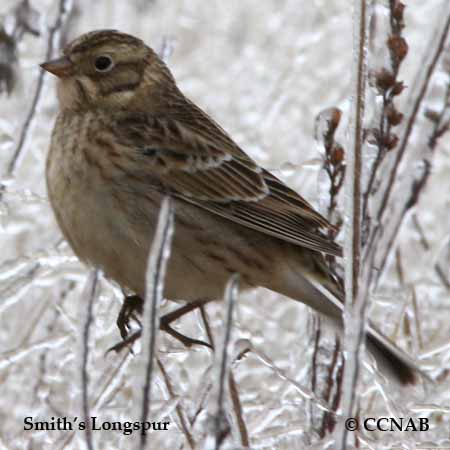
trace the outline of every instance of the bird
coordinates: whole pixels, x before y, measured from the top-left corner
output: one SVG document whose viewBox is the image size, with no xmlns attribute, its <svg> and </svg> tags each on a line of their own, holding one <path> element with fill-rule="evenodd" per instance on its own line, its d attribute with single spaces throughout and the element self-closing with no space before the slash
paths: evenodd
<svg viewBox="0 0 450 450">
<path fill-rule="evenodd" d="M 342 329 L 344 297 L 342 286 L 327 266 L 325 256 L 342 257 L 342 248 L 327 236 L 333 226 L 300 195 L 248 156 L 212 118 L 181 92 L 171 72 L 155 51 L 138 38 L 116 30 L 105 29 L 88 32 L 75 39 L 64 48 L 60 57 L 44 62 L 40 67 L 56 76 L 59 110 L 53 129 L 46 165 L 46 183 L 51 206 L 62 233 L 80 260 L 103 271 L 106 276 L 141 299 L 145 298 L 145 278 L 148 255 L 163 199 L 169 195 L 173 201 L 175 229 L 164 285 L 164 298 L 190 303 L 222 298 L 227 282 L 234 273 L 240 274 L 240 290 L 263 287 L 305 304 L 325 316 Z M 365 330 L 366 345 L 383 371 L 403 385 L 417 382 L 419 370 L 416 363 L 369 322 Z"/>
</svg>

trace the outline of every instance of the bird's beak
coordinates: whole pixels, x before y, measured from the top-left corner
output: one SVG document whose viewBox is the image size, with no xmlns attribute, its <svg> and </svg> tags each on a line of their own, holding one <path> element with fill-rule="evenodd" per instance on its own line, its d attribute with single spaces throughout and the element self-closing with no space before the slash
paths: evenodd
<svg viewBox="0 0 450 450">
<path fill-rule="evenodd" d="M 65 77 L 69 76 L 73 74 L 73 64 L 67 56 L 64 56 L 59 58 L 48 61 L 41 64 L 40 65 L 43 69 L 59 77 Z"/>
</svg>

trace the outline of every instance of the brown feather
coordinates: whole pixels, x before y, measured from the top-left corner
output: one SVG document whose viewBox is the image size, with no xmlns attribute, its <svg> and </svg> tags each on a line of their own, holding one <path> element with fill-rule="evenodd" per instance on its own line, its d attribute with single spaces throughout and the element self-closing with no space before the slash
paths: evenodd
<svg viewBox="0 0 450 450">
<path fill-rule="evenodd" d="M 163 117 L 143 113 L 118 115 L 113 128 L 120 137 L 120 143 L 126 149 L 134 146 L 134 150 L 142 155 L 142 163 L 153 177 L 157 177 L 164 190 L 202 208 L 245 226 L 306 248 L 338 256 L 342 255 L 342 249 L 321 231 L 333 227 L 309 203 L 273 175 L 262 169 L 235 144 L 227 134 L 205 113 L 184 97 L 176 91 L 177 108 Z"/>
</svg>

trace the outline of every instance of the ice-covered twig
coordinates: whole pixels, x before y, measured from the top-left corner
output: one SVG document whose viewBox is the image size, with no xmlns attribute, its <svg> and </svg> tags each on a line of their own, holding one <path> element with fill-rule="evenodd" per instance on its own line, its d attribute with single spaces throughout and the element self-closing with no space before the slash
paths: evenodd
<svg viewBox="0 0 450 450">
<path fill-rule="evenodd" d="M 433 28 L 436 30 L 432 35 L 424 53 L 423 61 L 420 65 L 418 73 L 410 90 L 410 94 L 405 111 L 406 122 L 401 132 L 398 148 L 395 153 L 395 158 L 387 170 L 389 176 L 385 185 L 380 188 L 380 203 L 374 215 L 377 219 L 377 224 L 372 234 L 371 238 L 370 247 L 375 245 L 381 231 L 382 226 L 381 222 L 384 218 L 389 203 L 392 195 L 395 183 L 400 167 L 402 161 L 420 110 L 422 105 L 432 77 L 445 46 L 448 36 L 450 25 L 450 2 L 443 2 L 442 11 L 439 15 L 439 23 Z"/>
<path fill-rule="evenodd" d="M 249 447 L 250 443 L 246 424 L 244 420 L 242 407 L 239 396 L 238 387 L 236 382 L 232 371 L 230 369 L 229 378 L 229 386 L 230 396 L 237 423 L 241 441 L 242 446 Z"/>
<path fill-rule="evenodd" d="M 51 337 L 47 337 L 31 344 L 23 345 L 19 348 L 0 353 L 0 371 L 1 371 L 16 363 L 22 359 L 34 354 L 38 351 L 47 351 L 48 349 L 52 349 L 61 345 L 70 339 L 70 337 L 67 333 L 63 335 L 56 335 Z M 6 377 L 2 377 L 3 381 Z"/>
<path fill-rule="evenodd" d="M 340 143 L 335 140 L 335 134 L 341 120 L 342 112 L 338 108 L 332 107 L 323 111 L 316 117 L 315 128 L 315 139 L 318 144 L 320 150 L 324 152 L 322 168 L 326 173 L 329 179 L 329 197 L 326 217 L 333 226 L 328 228 L 328 235 L 330 239 L 334 240 L 341 229 L 343 221 L 342 216 L 337 207 L 337 200 L 344 182 L 346 165 L 344 149 Z M 337 278 L 337 266 L 336 257 L 327 254 L 326 259 L 330 268 Z"/>
<path fill-rule="evenodd" d="M 49 335 L 53 335 L 57 327 L 61 314 L 60 310 L 61 310 L 63 304 L 75 286 L 75 282 L 70 281 L 64 289 L 63 288 L 59 296 L 57 306 L 52 313 L 53 316 L 47 328 Z M 49 359 L 49 353 L 45 351 L 42 351 L 40 357 L 39 371 L 38 380 L 36 384 L 34 391 L 35 397 L 36 401 L 44 388 L 45 388 L 47 376 L 47 363 Z M 43 315 L 43 311 L 39 313 L 39 323 Z M 31 328 L 27 336 L 31 336 L 32 332 Z M 54 302 L 51 302 L 52 307 Z"/>
<path fill-rule="evenodd" d="M 367 74 L 366 58 L 367 54 L 367 8 L 366 0 L 354 0 L 354 52 L 353 75 L 353 99 L 351 115 L 351 130 L 350 137 L 351 141 L 347 153 L 347 165 L 345 181 L 346 191 L 346 203 L 345 207 L 346 217 L 344 254 L 345 258 L 345 337 L 346 363 L 344 371 L 343 398 L 343 417 L 353 417 L 359 368 L 358 357 L 363 338 L 365 309 L 367 296 L 364 288 L 360 289 L 361 241 L 361 174 L 363 151 L 363 128 Z M 345 450 L 347 440 L 347 431 L 342 422 L 338 430 L 336 445 L 338 449 Z"/>
<path fill-rule="evenodd" d="M 7 167 L 7 176 L 9 177 L 13 175 L 24 153 L 26 142 L 40 102 L 46 77 L 46 72 L 40 69 L 36 87 L 31 104 L 20 133 L 17 145 Z M 53 25 L 49 27 L 48 31 L 47 48 L 45 58 L 47 60 L 51 58 L 55 51 L 59 48 L 60 38 L 63 31 L 66 26 L 72 10 L 72 0 L 60 0 L 58 12 L 56 19 Z"/>
<path fill-rule="evenodd" d="M 169 36 L 163 36 L 160 48 L 158 52 L 158 54 L 163 61 L 167 63 L 168 60 L 173 53 L 175 46 L 175 40 L 173 37 Z"/>
<path fill-rule="evenodd" d="M 448 118 L 450 109 L 450 73 L 447 73 L 447 86 L 440 111 L 429 110 L 425 112 L 427 118 L 432 122 L 433 126 L 424 150 L 420 152 L 421 155 L 422 169 L 419 173 L 412 177 L 407 187 L 409 190 L 402 190 L 402 196 L 407 199 L 400 210 L 396 209 L 396 213 L 391 216 L 390 221 L 391 225 L 387 230 L 389 234 L 386 245 L 383 246 L 381 257 L 377 265 L 379 269 L 376 280 L 377 284 L 386 264 L 387 260 L 405 217 L 410 210 L 417 204 L 420 195 L 426 185 L 431 173 L 432 159 L 439 140 L 450 128 L 450 119 Z M 450 8 L 446 23 L 447 34 L 450 27 Z M 442 56 L 443 48 L 438 54 Z"/>
<path fill-rule="evenodd" d="M 149 255 L 147 266 L 146 281 L 146 291 L 143 315 L 143 336 L 142 341 L 143 349 L 142 356 L 144 364 L 142 405 L 141 414 L 141 422 L 147 422 L 151 404 L 151 387 L 153 376 L 153 371 L 156 348 L 156 338 L 159 327 L 159 306 L 163 296 L 164 281 L 167 265 L 170 255 L 171 244 L 174 226 L 174 205 L 171 197 L 164 197 L 161 205 L 157 227 Z M 144 450 L 147 439 L 147 434 L 143 432 L 140 436 L 140 442 L 139 446 L 140 450 Z"/>
<path fill-rule="evenodd" d="M 6 32 L 0 24 L 0 94 L 6 92 L 9 96 L 13 90 L 16 83 L 16 75 L 15 64 L 17 60 L 16 49 L 17 44 L 13 37 Z"/>
<path fill-rule="evenodd" d="M 319 352 L 320 346 L 319 346 L 321 334 L 321 329 L 320 316 L 314 313 L 309 316 L 311 317 L 312 315 L 311 326 L 313 334 L 314 332 L 313 343 L 312 361 L 311 368 L 311 388 L 312 392 L 316 393 L 317 383 L 317 373 Z"/>
<path fill-rule="evenodd" d="M 83 300 L 81 303 L 83 312 L 82 327 L 81 365 L 82 406 L 84 420 L 87 425 L 85 430 L 86 444 L 89 450 L 93 450 L 92 431 L 90 425 L 89 384 L 88 365 L 90 345 L 90 333 L 93 320 L 93 310 L 94 304 L 97 294 L 98 274 L 98 270 L 94 270 L 89 273 L 85 288 L 83 291 Z"/>
<path fill-rule="evenodd" d="M 379 169 L 387 153 L 395 148 L 398 143 L 398 136 L 391 131 L 403 121 L 403 115 L 396 108 L 394 101 L 397 96 L 401 94 L 404 88 L 403 82 L 398 80 L 399 69 L 408 52 L 408 45 L 402 34 L 404 26 L 403 16 L 405 6 L 400 0 L 390 0 L 388 5 L 389 29 L 386 33 L 381 34 L 375 27 L 370 37 L 372 44 L 374 56 L 374 64 L 376 64 L 377 43 L 380 39 L 380 33 L 382 41 L 386 43 L 380 50 L 384 61 L 387 48 L 389 52 L 389 62 L 382 63 L 382 68 L 377 67 L 371 70 L 372 85 L 381 99 L 381 107 L 378 112 L 377 125 L 369 130 L 367 134 L 369 139 L 377 148 L 375 159 L 369 170 L 369 179 L 363 194 L 362 204 L 363 246 L 369 236 L 370 230 L 369 200 L 376 190 L 375 182 L 379 175 Z M 377 23 L 384 14 L 377 15 L 374 11 L 373 22 Z"/>
<path fill-rule="evenodd" d="M 213 390 L 214 394 L 213 398 L 214 402 L 212 405 L 212 421 L 214 440 L 214 450 L 219 450 L 229 430 L 226 415 L 225 403 L 226 383 L 228 378 L 229 366 L 229 357 L 231 338 L 231 332 L 233 324 L 233 317 L 234 307 L 237 296 L 239 281 L 239 274 L 233 274 L 228 281 L 225 291 L 226 315 L 223 333 L 221 339 L 220 344 L 216 350 L 214 372 L 217 377 L 215 386 Z"/>
<path fill-rule="evenodd" d="M 336 347 L 331 361 L 326 361 L 326 367 L 322 367 L 321 354 L 324 346 L 321 345 L 322 331 L 321 317 L 315 313 L 311 313 L 308 318 L 308 326 L 312 329 L 308 334 L 312 336 L 308 347 L 313 346 L 312 354 L 311 375 L 311 390 L 317 397 L 322 396 L 326 402 L 329 402 L 331 392 L 334 387 L 334 382 L 335 356 L 339 346 L 339 339 L 336 339 Z M 321 417 L 315 414 L 314 401 L 309 401 L 309 419 L 311 423 L 311 429 L 317 430 L 320 438 L 324 438 L 328 427 L 324 424 L 327 422 L 328 412 L 323 412 Z M 318 424 L 316 420 L 318 418 Z"/>
<path fill-rule="evenodd" d="M 181 429 L 188 443 L 190 448 L 193 450 L 196 448 L 196 443 L 188 427 L 189 421 L 184 410 L 183 409 L 180 404 L 177 404 L 175 408 L 178 418 Z M 156 358 L 158 366 L 163 378 L 169 395 L 172 399 L 175 398 L 175 392 L 171 381 L 169 375 L 166 370 L 160 359 Z"/>
<path fill-rule="evenodd" d="M 311 322 L 313 338 L 311 344 L 313 346 L 311 376 L 311 390 L 317 398 L 321 398 L 325 402 L 330 405 L 333 412 L 323 411 L 315 412 L 316 398 L 309 402 L 310 409 L 309 413 L 312 429 L 316 430 L 320 438 L 324 438 L 327 433 L 331 433 L 334 429 L 336 423 L 335 414 L 338 408 L 341 399 L 343 360 L 341 357 L 341 347 L 340 338 L 336 336 L 335 346 L 331 358 L 327 357 L 324 362 L 323 354 L 328 352 L 328 342 L 322 345 L 322 324 L 319 316 L 313 313 Z"/>
<path fill-rule="evenodd" d="M 93 414 L 100 410 L 103 406 L 113 400 L 123 386 L 123 380 L 127 375 L 127 371 L 128 365 L 132 358 L 130 353 L 126 353 L 117 366 L 112 368 L 109 367 L 107 370 L 100 374 L 99 379 L 104 381 L 98 390 L 93 401 L 91 410 Z M 74 430 L 67 432 L 67 437 L 63 440 L 57 450 L 65 450 L 73 447 L 69 447 L 77 432 L 75 428 Z"/>
<path fill-rule="evenodd" d="M 205 307 L 205 305 L 201 305 L 203 306 L 200 306 L 200 310 L 202 321 L 204 325 L 206 334 L 208 338 L 209 343 L 213 349 L 215 348 L 214 341 L 214 340 L 209 322 L 207 313 Z"/>
<path fill-rule="evenodd" d="M 248 447 L 250 442 L 247 429 L 247 426 L 245 422 L 241 402 L 239 396 L 238 386 L 235 380 L 232 370 L 230 368 L 228 379 L 228 387 L 230 394 L 231 403 L 233 407 L 233 410 L 242 445 Z M 214 341 L 205 307 L 204 305 L 200 305 L 200 311 L 206 334 L 208 337 L 208 341 L 212 348 L 215 349 Z M 198 409 L 195 416 L 192 421 L 193 426 L 198 415 L 200 410 Z M 198 407 L 202 409 L 202 402 L 200 402 Z M 207 392 L 210 390 L 211 386 L 205 391 Z"/>
<path fill-rule="evenodd" d="M 382 218 L 389 200 L 397 173 L 406 148 L 419 111 L 438 61 L 444 49 L 445 43 L 447 40 L 450 24 L 450 3 L 444 2 L 442 13 L 439 16 L 441 23 L 436 28 L 425 51 L 424 63 L 420 65 L 419 72 L 412 87 L 407 109 L 407 122 L 400 139 L 400 144 L 397 151 L 393 169 L 390 173 L 388 184 L 384 193 L 378 214 L 378 220 Z"/>
<path fill-rule="evenodd" d="M 23 0 L 2 18 L 2 23 L 0 23 L 0 94 L 6 92 L 9 96 L 12 92 L 16 83 L 16 75 L 17 49 L 20 41 L 26 33 L 30 34 L 36 37 L 39 36 L 38 24 L 40 17 L 40 13 L 35 9 L 30 6 L 29 0 Z"/>
<path fill-rule="evenodd" d="M 38 24 L 40 17 L 40 13 L 30 5 L 30 0 L 22 0 L 13 10 L 14 21 L 14 25 L 11 31 L 10 35 L 17 41 L 21 39 L 26 32 L 34 36 L 39 36 L 39 30 Z"/>
<path fill-rule="evenodd" d="M 315 138 L 320 147 L 323 147 L 324 153 L 323 168 L 327 174 L 330 181 L 329 196 L 330 194 L 327 210 L 327 218 L 336 228 L 330 228 L 329 233 L 330 238 L 334 239 L 339 231 L 342 224 L 342 217 L 334 217 L 336 212 L 337 202 L 337 197 L 343 184 L 345 173 L 345 166 L 344 149 L 335 139 L 335 134 L 340 122 L 342 114 L 341 110 L 333 107 L 323 111 L 316 117 L 315 132 Z"/>
<path fill-rule="evenodd" d="M 328 376 L 326 380 L 326 389 L 323 396 L 325 401 L 327 401 L 332 407 L 332 411 L 337 412 L 341 400 L 342 388 L 342 379 L 344 367 L 343 360 L 341 357 L 341 346 L 339 338 L 336 338 L 335 347 L 333 351 L 332 359 L 328 367 Z M 335 429 L 336 421 L 335 414 L 331 414 L 327 412 L 324 412 L 321 426 L 319 432 L 321 437 L 324 438 L 327 432 L 331 433 Z M 333 396 L 331 395 L 334 387 Z"/>
<path fill-rule="evenodd" d="M 318 396 L 311 390 L 307 387 L 301 384 L 289 375 L 286 371 L 280 368 L 273 362 L 271 358 L 262 351 L 257 349 L 250 344 L 248 350 L 261 362 L 275 373 L 279 378 L 288 382 L 301 397 L 307 400 L 311 400 L 318 409 L 322 411 L 336 415 L 336 412 L 332 410 L 329 404 Z"/>
</svg>

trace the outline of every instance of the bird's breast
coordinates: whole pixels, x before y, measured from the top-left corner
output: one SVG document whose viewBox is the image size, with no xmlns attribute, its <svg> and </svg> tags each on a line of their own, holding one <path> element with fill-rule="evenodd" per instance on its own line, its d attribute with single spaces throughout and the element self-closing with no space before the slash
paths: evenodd
<svg viewBox="0 0 450 450">
<path fill-rule="evenodd" d="M 64 235 L 79 258 L 101 267 L 108 271 L 123 258 L 123 253 L 129 253 L 130 245 L 130 216 L 127 211 L 127 207 L 122 207 L 126 201 L 120 194 L 118 175 L 110 165 L 110 155 L 107 148 L 108 142 L 103 139 L 103 145 L 97 145 L 97 139 L 102 133 L 101 127 L 96 125 L 95 117 L 88 113 L 74 116 L 60 115 L 56 122 L 47 162 L 46 175 L 49 198 L 58 223 Z"/>
</svg>

